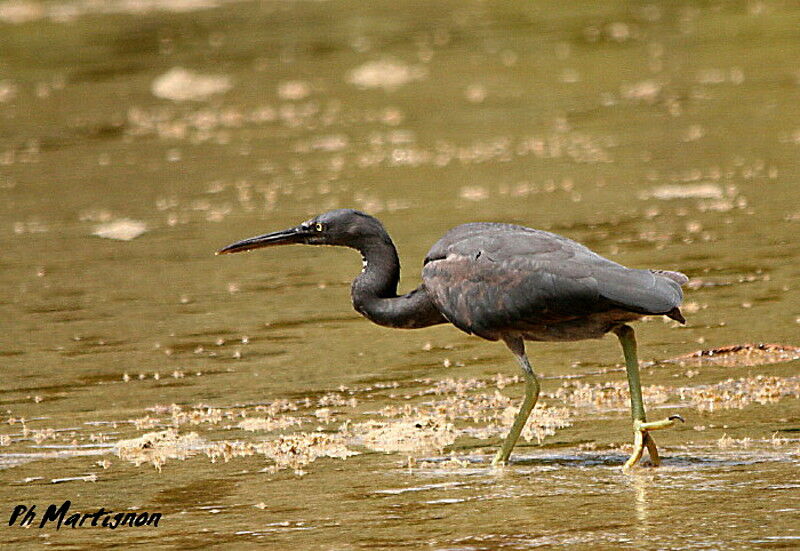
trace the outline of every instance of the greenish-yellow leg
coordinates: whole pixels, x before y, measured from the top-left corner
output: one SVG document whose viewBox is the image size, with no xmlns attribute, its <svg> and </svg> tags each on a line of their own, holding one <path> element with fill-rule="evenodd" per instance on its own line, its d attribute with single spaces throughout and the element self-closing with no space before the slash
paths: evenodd
<svg viewBox="0 0 800 551">
<path fill-rule="evenodd" d="M 653 422 L 647 422 L 644 409 L 639 372 L 636 341 L 633 329 L 623 324 L 614 330 L 619 339 L 623 349 L 630 392 L 634 434 L 634 447 L 632 455 L 623 466 L 624 470 L 630 469 L 640 460 L 646 447 L 648 451 L 652 466 L 659 466 L 660 460 L 656 445 L 649 431 L 668 428 L 674 425 L 678 420 L 683 421 L 681 417 L 677 415 L 670 416 L 669 418 Z"/>
<path fill-rule="evenodd" d="M 520 338 L 506 338 L 505 342 L 517 359 L 525 378 L 525 397 L 512 426 L 501 447 L 493 459 L 492 465 L 502 465 L 507 464 L 510 455 L 529 416 L 537 401 L 540 389 L 538 380 L 525 354 L 524 341 Z"/>
</svg>

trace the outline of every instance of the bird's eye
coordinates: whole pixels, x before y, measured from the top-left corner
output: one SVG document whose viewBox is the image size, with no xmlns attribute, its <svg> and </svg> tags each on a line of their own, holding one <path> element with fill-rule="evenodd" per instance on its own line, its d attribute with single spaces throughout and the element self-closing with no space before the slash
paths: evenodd
<svg viewBox="0 0 800 551">
<path fill-rule="evenodd" d="M 323 231 L 324 227 L 325 226 L 321 223 L 316 223 L 315 225 L 315 229 L 318 233 L 319 232 Z"/>
</svg>

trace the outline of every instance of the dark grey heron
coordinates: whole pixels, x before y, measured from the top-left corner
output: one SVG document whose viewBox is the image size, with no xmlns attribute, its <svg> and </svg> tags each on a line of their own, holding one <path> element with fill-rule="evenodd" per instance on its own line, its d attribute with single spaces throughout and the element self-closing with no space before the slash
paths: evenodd
<svg viewBox="0 0 800 551">
<path fill-rule="evenodd" d="M 634 330 L 626 323 L 651 315 L 664 315 L 685 324 L 679 306 L 683 297 L 681 286 L 689 280 L 682 272 L 630 269 L 598 255 L 577 242 L 552 233 L 516 225 L 497 223 L 469 223 L 453 228 L 434 244 L 424 259 L 421 286 L 404 295 L 397 295 L 400 267 L 396 247 L 378 219 L 353 209 L 341 209 L 327 212 L 291 228 L 239 241 L 218 250 L 217 255 L 288 244 L 333 245 L 354 248 L 362 254 L 363 268 L 352 284 L 351 295 L 355 310 L 378 325 L 396 328 L 420 328 L 448 322 L 465 332 L 493 341 L 503 340 L 519 362 L 525 378 L 525 397 L 512 426 L 492 464 L 505 464 L 539 396 L 540 385 L 526 355 L 524 341 L 571 341 L 601 337 L 610 332 L 617 334 L 623 350 L 630 390 L 635 449 L 623 468 L 635 466 L 646 447 L 654 466 L 661 462 L 650 431 L 672 427 L 682 417 L 675 415 L 659 421 L 647 422 L 642 398 Z"/>
</svg>

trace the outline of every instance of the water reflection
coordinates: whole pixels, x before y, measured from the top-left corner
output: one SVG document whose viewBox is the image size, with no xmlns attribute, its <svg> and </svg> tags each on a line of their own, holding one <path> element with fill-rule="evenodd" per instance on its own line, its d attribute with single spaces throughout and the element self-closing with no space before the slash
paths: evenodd
<svg viewBox="0 0 800 551">
<path fill-rule="evenodd" d="M 638 548 L 642 548 L 646 547 L 651 543 L 650 524 L 649 520 L 651 504 L 650 501 L 650 487 L 654 481 L 647 473 L 639 472 L 635 472 L 629 479 L 633 492 L 634 502 L 636 539 L 635 542 Z"/>
</svg>

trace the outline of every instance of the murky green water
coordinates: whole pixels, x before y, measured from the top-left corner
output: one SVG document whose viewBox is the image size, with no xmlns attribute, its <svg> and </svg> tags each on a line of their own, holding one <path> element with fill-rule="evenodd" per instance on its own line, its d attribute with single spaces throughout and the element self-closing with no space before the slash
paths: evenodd
<svg viewBox="0 0 800 551">
<path fill-rule="evenodd" d="M 79 549 L 141 543 L 154 547 L 261 546 L 301 549 L 413 548 L 444 549 L 608 548 L 767 549 L 800 547 L 798 359 L 774 364 L 757 354 L 721 364 L 662 361 L 698 350 L 743 343 L 800 344 L 800 246 L 800 10 L 789 2 L 671 3 L 383 2 L 216 2 L 92 3 L 0 1 L 0 324 L 0 479 L 0 543 L 15 548 L 50 544 Z M 663 469 L 621 473 L 631 433 L 620 354 L 615 340 L 528 346 L 533 366 L 544 376 L 542 401 L 560 424 L 517 447 L 512 466 L 500 471 L 488 467 L 506 404 L 516 405 L 522 385 L 496 377 L 517 375 L 507 350 L 444 326 L 409 333 L 379 328 L 358 317 L 349 304 L 349 282 L 361 265 L 353 251 L 296 247 L 214 258 L 214 249 L 240 238 L 291 225 L 317 212 L 345 205 L 365 210 L 383 219 L 404 260 L 403 290 L 417 285 L 423 253 L 449 227 L 476 219 L 519 223 L 563 233 L 628 266 L 679 269 L 692 277 L 684 308 L 689 324 L 638 323 L 644 378 L 649 409 L 685 415 L 687 424 L 655 436 L 665 456 Z M 60 504 L 69 498 L 74 510 L 157 511 L 165 515 L 158 528 L 8 528 L 14 504 Z M 179 442 L 176 453 L 125 455 L 116 442 L 171 428 Z M 388 453 L 379 430 L 405 431 L 411 422 L 411 448 Z M 120 219 L 142 234 L 127 242 L 92 235 Z M 331 440 L 319 459 L 302 455 L 304 438 L 318 430 Z M 288 459 L 273 449 L 276 442 L 297 445 Z"/>
</svg>

